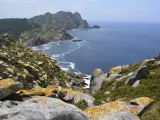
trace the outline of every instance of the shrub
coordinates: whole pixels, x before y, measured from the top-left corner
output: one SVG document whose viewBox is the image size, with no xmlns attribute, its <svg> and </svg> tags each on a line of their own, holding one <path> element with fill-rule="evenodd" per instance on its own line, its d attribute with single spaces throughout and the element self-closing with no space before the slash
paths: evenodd
<svg viewBox="0 0 160 120">
<path fill-rule="evenodd" d="M 88 107 L 87 103 L 83 100 L 81 101 L 80 101 L 74 105 L 76 106 L 82 110 L 84 110 Z"/>
</svg>

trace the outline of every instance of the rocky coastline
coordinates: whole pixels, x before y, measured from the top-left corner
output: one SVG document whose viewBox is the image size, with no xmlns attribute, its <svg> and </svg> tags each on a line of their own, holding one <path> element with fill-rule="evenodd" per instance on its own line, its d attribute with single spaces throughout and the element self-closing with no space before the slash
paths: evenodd
<svg viewBox="0 0 160 120">
<path fill-rule="evenodd" d="M 33 119 L 36 120 L 47 120 L 51 119 L 62 120 L 120 120 L 124 119 L 129 120 L 149 120 L 151 119 L 156 120 L 159 116 L 159 109 L 160 102 L 159 95 L 160 89 L 159 85 L 160 57 L 155 57 L 136 64 L 123 66 L 118 66 L 110 69 L 111 72 L 105 73 L 100 69 L 94 69 L 91 79 L 90 88 L 84 90 L 85 82 L 83 79 L 87 76 L 82 74 L 78 74 L 62 71 L 57 62 L 44 53 L 39 51 L 36 52 L 18 43 L 15 39 L 4 36 L 0 36 L 0 120 L 29 120 Z"/>
</svg>

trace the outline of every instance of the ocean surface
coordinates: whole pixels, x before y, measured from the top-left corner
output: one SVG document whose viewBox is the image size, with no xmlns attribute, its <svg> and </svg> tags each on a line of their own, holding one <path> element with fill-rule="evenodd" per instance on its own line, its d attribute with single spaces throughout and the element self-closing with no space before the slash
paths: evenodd
<svg viewBox="0 0 160 120">
<path fill-rule="evenodd" d="M 75 72 L 79 72 L 87 74 L 91 74 L 95 68 L 101 68 L 104 72 L 108 72 L 111 67 L 122 65 L 132 64 L 154 56 L 158 56 L 160 51 L 160 23 L 139 23 L 105 22 L 91 22 L 91 24 L 96 24 L 102 27 L 101 29 L 90 29 L 72 30 L 67 32 L 77 39 L 84 40 L 81 42 L 77 42 L 67 41 L 59 43 L 51 43 L 37 47 L 33 47 L 34 50 L 42 50 L 54 59 L 56 59 L 61 66 L 65 70 L 69 70 Z"/>
</svg>

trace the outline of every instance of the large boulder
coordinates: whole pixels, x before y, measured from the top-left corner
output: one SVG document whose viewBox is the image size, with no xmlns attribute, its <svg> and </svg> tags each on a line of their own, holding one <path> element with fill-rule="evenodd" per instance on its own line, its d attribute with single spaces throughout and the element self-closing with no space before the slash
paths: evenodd
<svg viewBox="0 0 160 120">
<path fill-rule="evenodd" d="M 104 74 L 100 76 L 93 79 L 91 79 L 90 88 L 91 92 L 93 93 L 101 89 L 102 86 L 104 82 L 107 78 L 107 74 Z"/>
<path fill-rule="evenodd" d="M 91 108 L 86 109 L 85 112 L 87 114 L 94 120 L 140 120 L 139 115 L 140 114 L 141 114 L 144 109 L 143 108 L 143 107 L 147 108 L 147 107 L 153 100 L 149 98 L 145 97 L 141 97 L 143 98 L 138 98 L 136 102 L 137 102 L 137 104 L 133 104 L 131 101 L 132 104 L 121 101 L 118 101 L 107 103 L 103 105 Z"/>
<path fill-rule="evenodd" d="M 144 66 L 140 68 L 134 72 L 132 74 L 131 78 L 127 79 L 127 82 L 126 80 L 125 84 L 132 85 L 138 80 L 141 80 L 147 77 L 150 73 L 147 67 Z"/>
<path fill-rule="evenodd" d="M 142 98 L 137 98 L 129 101 L 130 104 L 133 105 L 137 105 L 138 107 L 137 106 L 138 114 L 140 117 L 147 109 L 148 108 L 151 106 L 154 101 L 150 98 L 146 97 L 140 97 Z"/>
<path fill-rule="evenodd" d="M 94 70 L 92 74 L 92 77 L 93 79 L 100 76 L 104 74 L 104 73 L 100 68 L 99 70 L 98 68 Z"/>
<path fill-rule="evenodd" d="M 4 120 L 89 120 L 89 117 L 79 109 L 76 107 L 70 104 L 65 103 L 58 99 L 51 98 L 47 97 L 36 97 L 25 101 L 20 104 L 12 106 L 11 108 L 7 106 L 3 105 L 3 102 L 0 102 L 1 107 L 0 112 L 0 119 L 2 120 L 6 119 Z M 5 105 L 5 102 L 4 103 Z"/>
<path fill-rule="evenodd" d="M 19 82 L 15 82 L 14 80 L 10 79 L 4 79 L 0 80 L 0 99 L 2 99 L 13 94 L 14 93 L 23 88 L 23 85 Z"/>
</svg>

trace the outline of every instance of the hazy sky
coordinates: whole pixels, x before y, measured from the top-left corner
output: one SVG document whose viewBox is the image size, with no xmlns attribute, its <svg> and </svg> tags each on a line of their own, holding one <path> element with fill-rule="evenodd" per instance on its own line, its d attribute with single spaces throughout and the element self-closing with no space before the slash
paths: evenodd
<svg viewBox="0 0 160 120">
<path fill-rule="evenodd" d="M 122 21 L 159 21 L 160 23 L 160 0 L 0 0 L 0 18 L 9 18 L 14 17 L 12 18 L 19 17 L 31 17 L 35 15 L 44 14 L 42 13 L 49 12 L 54 13 L 58 11 L 62 11 L 80 12 L 84 19 L 91 20 L 101 20 Z"/>
</svg>

